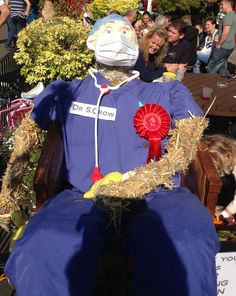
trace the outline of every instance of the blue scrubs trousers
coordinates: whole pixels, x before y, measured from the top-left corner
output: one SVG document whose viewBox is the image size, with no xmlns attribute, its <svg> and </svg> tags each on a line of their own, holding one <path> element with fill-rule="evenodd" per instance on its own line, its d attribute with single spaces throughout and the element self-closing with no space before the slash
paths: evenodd
<svg viewBox="0 0 236 296">
<path fill-rule="evenodd" d="M 124 213 L 125 228 L 122 241 L 122 247 L 129 257 L 134 267 L 134 296 L 216 296 L 216 279 L 215 256 L 219 248 L 219 243 L 209 211 L 202 205 L 197 197 L 193 195 L 185 188 L 176 188 L 172 190 L 165 190 L 150 193 L 146 199 L 132 202 L 130 210 Z M 97 267 L 100 261 L 102 251 L 107 241 L 108 234 L 107 226 L 110 220 L 108 214 L 102 209 L 95 206 L 92 200 L 83 199 L 81 194 L 73 190 L 65 190 L 47 202 L 37 215 L 32 217 L 26 228 L 24 236 L 16 243 L 6 265 L 5 271 L 16 290 L 18 296 L 92 296 Z"/>
</svg>

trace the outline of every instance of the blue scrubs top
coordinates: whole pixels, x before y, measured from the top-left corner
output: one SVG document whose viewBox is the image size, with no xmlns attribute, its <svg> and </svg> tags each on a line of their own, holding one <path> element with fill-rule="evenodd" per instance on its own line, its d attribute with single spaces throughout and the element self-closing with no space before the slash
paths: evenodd
<svg viewBox="0 0 236 296">
<path fill-rule="evenodd" d="M 103 96 L 101 103 L 101 111 L 105 117 L 100 119 L 98 123 L 98 144 L 99 164 L 102 175 L 115 171 L 123 173 L 145 164 L 147 159 L 149 143 L 146 139 L 140 137 L 135 130 L 133 119 L 139 107 L 138 102 L 141 101 L 144 105 L 149 103 L 158 104 L 166 110 L 171 118 L 171 126 L 174 127 L 174 120 L 189 117 L 189 110 L 193 115 L 202 116 L 202 111 L 193 99 L 189 91 L 183 84 L 178 81 L 167 83 L 147 83 L 136 79 Z M 94 148 L 95 144 L 94 137 L 94 119 L 95 110 L 100 91 L 95 87 L 93 78 L 89 76 L 81 80 L 73 80 L 69 82 L 61 81 L 57 81 L 49 85 L 34 101 L 35 106 L 31 116 L 42 129 L 47 129 L 52 121 L 57 121 L 60 123 L 63 135 L 65 151 L 66 172 L 65 180 L 73 186 L 82 192 L 88 191 L 92 184 L 91 177 L 95 163 Z M 96 76 L 99 84 L 110 84 L 99 72 Z M 75 110 L 79 110 L 83 113 L 75 114 L 71 113 L 71 108 Z M 108 107 L 113 109 L 106 109 Z"/>
</svg>

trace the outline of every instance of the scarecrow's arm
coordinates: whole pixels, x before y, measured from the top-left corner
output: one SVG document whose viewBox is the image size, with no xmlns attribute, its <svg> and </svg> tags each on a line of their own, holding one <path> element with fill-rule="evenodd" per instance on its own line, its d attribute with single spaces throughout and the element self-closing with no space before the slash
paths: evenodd
<svg viewBox="0 0 236 296">
<path fill-rule="evenodd" d="M 190 118 L 182 119 L 176 121 L 176 127 L 168 133 L 171 137 L 166 148 L 167 151 L 160 161 L 156 162 L 152 162 L 148 164 L 138 168 L 130 173 L 130 177 L 117 183 L 113 183 L 108 185 L 103 185 L 96 190 L 96 196 L 104 196 L 118 198 L 141 198 L 159 185 L 163 185 L 168 188 L 173 188 L 172 177 L 178 172 L 182 172 L 186 170 L 191 161 L 193 161 L 196 155 L 197 148 L 203 132 L 207 125 L 207 120 L 202 117 L 192 117 Z"/>
<path fill-rule="evenodd" d="M 15 133 L 15 140 L 14 149 L 12 153 L 4 175 L 2 181 L 2 188 L 0 196 L 0 210 L 1 214 L 8 214 L 20 208 L 20 206 L 26 207 L 28 205 L 24 205 L 24 199 L 21 198 L 22 194 L 22 181 L 28 165 L 30 160 L 30 156 L 34 148 L 38 145 L 41 132 L 40 128 L 36 124 L 28 114 L 23 120 L 21 124 L 17 129 Z"/>
</svg>

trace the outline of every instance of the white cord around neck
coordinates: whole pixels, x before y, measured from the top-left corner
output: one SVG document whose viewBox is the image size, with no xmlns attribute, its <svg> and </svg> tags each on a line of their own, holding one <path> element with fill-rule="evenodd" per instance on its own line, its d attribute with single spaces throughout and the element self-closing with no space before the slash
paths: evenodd
<svg viewBox="0 0 236 296">
<path fill-rule="evenodd" d="M 98 73 L 98 71 L 96 69 L 90 68 L 88 72 L 92 77 L 94 79 L 94 83 L 95 87 L 99 89 L 100 91 L 96 106 L 97 113 L 96 113 L 94 129 L 95 149 L 95 167 L 99 167 L 98 147 L 98 123 L 99 113 L 100 103 L 102 98 L 104 94 L 108 94 L 110 91 L 115 90 L 116 90 L 125 83 L 129 82 L 139 77 L 139 75 L 140 75 L 138 71 L 132 71 L 132 73 L 133 75 L 122 82 L 115 86 L 110 86 L 106 84 L 98 84 L 97 79 L 97 78 L 94 73 Z"/>
</svg>

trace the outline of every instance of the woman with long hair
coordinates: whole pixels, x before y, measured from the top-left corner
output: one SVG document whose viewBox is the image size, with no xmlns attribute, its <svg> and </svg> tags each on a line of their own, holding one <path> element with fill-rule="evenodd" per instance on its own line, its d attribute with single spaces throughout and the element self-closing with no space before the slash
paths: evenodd
<svg viewBox="0 0 236 296">
<path fill-rule="evenodd" d="M 151 28 L 155 26 L 155 24 L 152 20 L 151 15 L 148 11 L 145 11 L 143 14 L 141 19 L 135 22 L 134 26 L 137 37 L 138 38 L 142 38 L 145 33 Z"/>
<path fill-rule="evenodd" d="M 236 214 L 236 140 L 225 135 L 217 134 L 213 135 L 209 135 L 205 137 L 205 141 L 207 145 L 213 161 L 216 168 L 221 178 L 223 186 L 221 192 L 218 197 L 218 205 L 222 206 L 225 209 L 221 212 L 216 210 L 216 217 L 222 219 L 227 219 Z"/>
<path fill-rule="evenodd" d="M 150 82 L 162 76 L 163 72 L 169 71 L 172 72 L 176 72 L 178 65 L 176 64 L 163 64 L 163 60 L 166 54 L 168 48 L 167 33 L 164 28 L 159 28 L 155 27 L 155 28 L 151 30 L 146 34 L 139 41 L 139 48 L 140 50 L 138 59 L 133 69 L 140 71 L 140 79 L 147 82 Z"/>
</svg>

